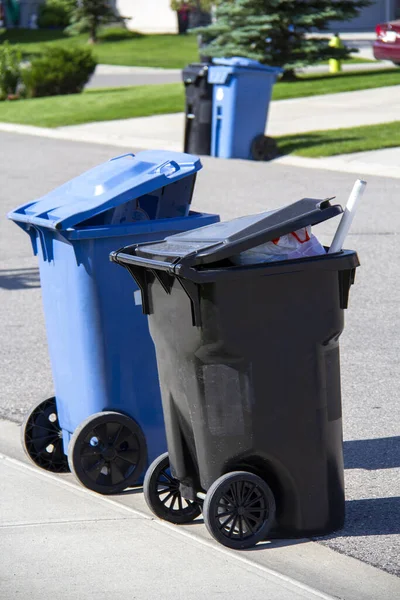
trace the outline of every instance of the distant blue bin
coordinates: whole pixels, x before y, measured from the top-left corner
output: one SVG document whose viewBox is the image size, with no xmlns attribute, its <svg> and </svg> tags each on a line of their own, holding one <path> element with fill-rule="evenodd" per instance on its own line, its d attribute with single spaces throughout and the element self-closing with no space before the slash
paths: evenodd
<svg viewBox="0 0 400 600">
<path fill-rule="evenodd" d="M 240 57 L 214 59 L 208 70 L 208 82 L 214 85 L 213 94 L 213 105 L 211 155 L 223 158 L 264 159 L 268 150 L 268 141 L 264 140 L 264 135 L 273 85 L 282 70 L 277 68 L 264 65 L 254 60 Z"/>
<path fill-rule="evenodd" d="M 109 262 L 109 253 L 119 247 L 141 242 L 159 240 L 174 233 L 207 225 L 219 221 L 219 216 L 189 212 L 197 172 L 202 166 L 199 158 L 187 154 L 159 151 L 146 151 L 135 155 L 127 154 L 100 165 L 63 185 L 41 198 L 18 208 L 7 216 L 30 234 L 34 252 L 39 257 L 40 277 L 50 358 L 56 397 L 40 403 L 27 415 L 23 428 L 24 448 L 37 465 L 52 471 L 68 471 L 68 464 L 83 484 L 99 493 L 114 493 L 140 481 L 146 466 L 167 449 L 166 445 L 154 346 L 148 331 L 147 317 L 142 314 L 140 292 L 129 276 Z"/>
</svg>

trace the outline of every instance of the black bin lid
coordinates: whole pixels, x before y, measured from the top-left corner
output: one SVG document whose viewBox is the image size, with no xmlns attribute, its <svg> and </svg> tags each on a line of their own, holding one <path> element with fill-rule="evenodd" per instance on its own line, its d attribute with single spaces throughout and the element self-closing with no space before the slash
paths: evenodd
<svg viewBox="0 0 400 600">
<path fill-rule="evenodd" d="M 145 258 L 157 258 L 162 261 L 189 266 L 204 265 L 219 262 L 289 233 L 310 225 L 315 225 L 343 213 L 341 205 L 331 205 L 330 199 L 317 199 L 305 198 L 277 210 L 237 218 L 229 221 L 216 223 L 208 226 L 167 237 L 163 242 L 142 244 L 136 246 L 135 255 Z"/>
<path fill-rule="evenodd" d="M 196 84 L 198 80 L 203 78 L 207 78 L 209 64 L 205 63 L 192 63 L 185 67 L 182 71 L 182 75 L 183 83 L 187 85 L 192 83 Z"/>
</svg>

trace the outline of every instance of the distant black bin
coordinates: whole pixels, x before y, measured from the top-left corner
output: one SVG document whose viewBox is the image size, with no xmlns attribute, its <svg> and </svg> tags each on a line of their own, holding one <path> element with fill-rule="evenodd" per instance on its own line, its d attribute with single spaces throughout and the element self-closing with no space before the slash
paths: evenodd
<svg viewBox="0 0 400 600">
<path fill-rule="evenodd" d="M 344 326 L 343 315 L 359 261 L 355 251 L 347 251 L 295 260 L 234 267 L 230 257 L 305 226 L 319 223 L 341 213 L 343 208 L 326 200 L 304 199 L 274 212 L 245 217 L 172 236 L 159 243 L 139 244 L 113 253 L 110 258 L 128 269 L 142 290 L 143 308 L 149 316 L 150 331 L 156 348 L 169 455 L 163 455 L 152 464 L 145 478 L 145 496 L 154 513 L 177 524 L 189 521 L 198 515 L 202 504 L 204 520 L 210 532 L 218 541 L 231 548 L 247 548 L 267 537 L 322 535 L 342 527 L 344 520 L 344 499 L 339 338 Z"/>
<path fill-rule="evenodd" d="M 209 64 L 205 63 L 193 63 L 182 69 L 182 77 L 185 88 L 185 122 L 184 145 L 184 152 L 210 156 L 211 150 L 212 120 L 212 109 L 213 85 L 208 82 L 208 72 Z"/>
</svg>

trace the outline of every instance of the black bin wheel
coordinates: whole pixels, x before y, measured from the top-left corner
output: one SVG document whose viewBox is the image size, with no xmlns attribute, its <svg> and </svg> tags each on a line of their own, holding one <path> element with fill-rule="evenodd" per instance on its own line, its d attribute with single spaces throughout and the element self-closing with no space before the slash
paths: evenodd
<svg viewBox="0 0 400 600">
<path fill-rule="evenodd" d="M 255 137 L 252 142 L 251 147 L 251 156 L 253 160 L 260 161 L 267 161 L 272 160 L 278 156 L 278 150 L 276 142 L 273 138 L 266 136 L 262 135 L 262 134 Z"/>
<path fill-rule="evenodd" d="M 59 424 L 55 396 L 46 400 L 41 401 L 31 408 L 27 414 L 21 426 L 21 442 L 26 454 L 34 464 L 48 471 L 59 473 L 69 472 L 67 456 L 64 454 L 63 447 L 62 431 Z"/>
<path fill-rule="evenodd" d="M 186 499 L 181 496 L 179 488 L 179 481 L 171 476 L 168 453 L 164 453 L 155 459 L 147 471 L 144 481 L 143 488 L 146 501 L 149 507 L 155 515 L 162 519 L 175 524 L 183 524 L 191 522 L 199 516 L 201 512 L 200 504 Z"/>
<path fill-rule="evenodd" d="M 224 475 L 216 480 L 209 489 L 206 495 L 203 506 L 203 515 L 206 526 L 209 532 L 218 542 L 232 549 L 244 549 L 252 547 L 265 538 L 274 521 L 276 509 L 274 495 L 265 481 L 256 475 L 245 471 L 236 471 Z"/>
<path fill-rule="evenodd" d="M 98 493 L 106 495 L 120 492 L 133 485 L 137 481 L 144 470 L 147 458 L 147 451 L 145 437 L 139 425 L 131 418 L 123 414 L 116 412 L 107 411 L 94 414 L 84 421 L 74 432 L 71 438 L 68 450 L 68 459 L 71 470 L 84 486 Z"/>
</svg>

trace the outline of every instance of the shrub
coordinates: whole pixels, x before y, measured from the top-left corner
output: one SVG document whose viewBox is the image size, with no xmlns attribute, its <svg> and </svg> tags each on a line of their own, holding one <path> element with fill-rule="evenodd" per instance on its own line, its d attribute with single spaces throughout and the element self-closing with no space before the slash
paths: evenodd
<svg viewBox="0 0 400 600">
<path fill-rule="evenodd" d="M 45 50 L 41 56 L 33 59 L 30 67 L 24 71 L 23 76 L 27 91 L 28 97 L 35 97 L 70 94 L 81 92 L 95 69 L 96 65 L 96 61 L 90 49 L 86 48 L 78 48 L 68 49 L 60 47 L 53 47 Z"/>
<path fill-rule="evenodd" d="M 75 3 L 73 0 L 47 0 L 46 3 L 40 5 L 38 16 L 38 26 L 41 28 L 65 28 L 69 25 L 72 13 Z"/>
<path fill-rule="evenodd" d="M 21 53 L 18 47 L 10 45 L 8 41 L 6 41 L 0 45 L 0 97 L 5 98 L 10 95 L 15 95 L 21 79 Z"/>
</svg>

